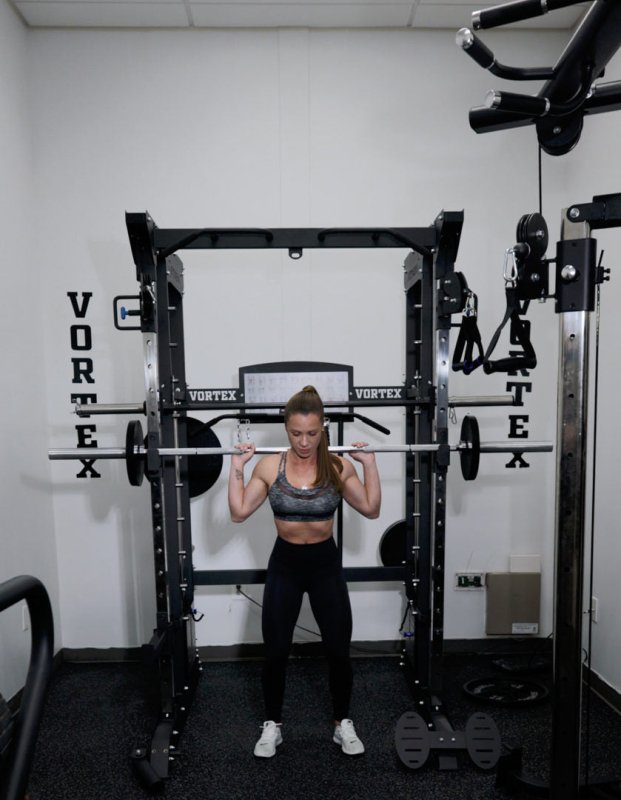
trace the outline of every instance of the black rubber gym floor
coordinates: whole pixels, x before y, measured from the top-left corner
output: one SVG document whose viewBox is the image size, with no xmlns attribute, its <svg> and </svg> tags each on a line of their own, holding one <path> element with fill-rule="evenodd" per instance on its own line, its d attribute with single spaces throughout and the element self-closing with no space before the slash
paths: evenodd
<svg viewBox="0 0 621 800">
<path fill-rule="evenodd" d="M 163 790 L 164 797 L 192 800 L 299 800 L 408 800 L 415 798 L 450 800 L 504 798 L 513 796 L 497 786 L 495 773 L 478 770 L 464 752 L 457 771 L 439 771 L 432 757 L 421 770 L 406 770 L 397 757 L 394 742 L 395 724 L 405 711 L 416 711 L 407 684 L 395 657 L 361 657 L 354 659 L 355 685 L 351 715 L 368 752 L 359 758 L 346 757 L 332 741 L 325 663 L 320 658 L 291 659 L 288 676 L 283 743 L 273 759 L 258 760 L 252 753 L 262 719 L 259 661 L 207 662 L 181 742 L 179 757 Z M 132 800 L 147 796 L 137 782 L 130 765 L 130 752 L 149 743 L 157 712 L 157 686 L 139 664 L 64 664 L 56 671 L 50 689 L 31 774 L 30 800 Z M 503 678 L 489 656 L 446 656 L 443 699 L 455 730 L 463 730 L 470 714 L 483 711 L 494 718 L 504 744 L 522 746 L 524 771 L 547 781 L 550 735 L 550 701 L 494 706 L 481 703 L 462 689 L 471 680 L 488 677 Z M 621 776 L 621 716 L 594 695 L 589 708 L 589 732 L 583 731 L 583 752 L 588 748 L 590 778 Z M 523 676 L 545 687 L 548 677 L 545 672 Z"/>
</svg>

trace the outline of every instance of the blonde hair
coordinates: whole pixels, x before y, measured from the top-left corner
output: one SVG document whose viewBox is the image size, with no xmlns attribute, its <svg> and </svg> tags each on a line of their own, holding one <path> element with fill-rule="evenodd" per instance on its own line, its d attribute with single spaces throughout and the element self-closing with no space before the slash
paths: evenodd
<svg viewBox="0 0 621 800">
<path fill-rule="evenodd" d="M 325 418 L 323 403 L 315 387 L 311 385 L 307 385 L 288 400 L 284 410 L 284 421 L 286 426 L 292 415 L 297 414 L 306 415 L 314 414 L 319 417 L 322 427 L 320 435 L 320 441 L 317 453 L 317 470 L 314 485 L 332 484 L 338 492 L 342 494 L 342 483 L 340 474 L 344 468 L 339 458 L 329 452 L 327 435 L 324 425 Z"/>
</svg>

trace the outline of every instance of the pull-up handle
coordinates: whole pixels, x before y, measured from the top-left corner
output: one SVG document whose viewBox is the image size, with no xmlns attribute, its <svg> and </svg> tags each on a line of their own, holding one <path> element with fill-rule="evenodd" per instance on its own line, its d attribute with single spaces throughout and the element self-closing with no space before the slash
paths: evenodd
<svg viewBox="0 0 621 800">
<path fill-rule="evenodd" d="M 578 5 L 581 0 L 516 0 L 505 4 L 473 12 L 472 17 L 473 26 L 476 30 L 487 29 L 525 20 L 544 15 L 550 11 L 574 5 Z"/>
<path fill-rule="evenodd" d="M 460 29 L 456 35 L 456 43 L 479 65 L 497 77 L 509 80 L 545 80 L 553 78 L 555 73 L 552 67 L 541 67 L 519 68 L 504 65 L 498 62 L 490 48 L 484 43 L 468 28 L 464 27 Z"/>
</svg>

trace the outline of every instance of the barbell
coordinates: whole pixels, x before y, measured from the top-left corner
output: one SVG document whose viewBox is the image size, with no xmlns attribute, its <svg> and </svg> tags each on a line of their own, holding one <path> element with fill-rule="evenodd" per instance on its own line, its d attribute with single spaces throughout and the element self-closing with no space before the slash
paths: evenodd
<svg viewBox="0 0 621 800">
<path fill-rule="evenodd" d="M 553 443 L 529 441 L 481 442 L 476 417 L 467 414 L 462 423 L 459 443 L 454 445 L 442 445 L 438 443 L 373 445 L 361 447 L 350 446 L 330 446 L 329 451 L 336 454 L 359 452 L 419 454 L 437 452 L 445 448 L 459 453 L 462 474 L 465 480 L 473 480 L 477 477 L 480 453 L 504 453 L 517 454 L 553 451 Z M 210 488 L 221 474 L 223 456 L 239 454 L 238 447 L 222 447 L 213 431 L 200 421 L 186 416 L 188 447 L 161 447 L 156 450 L 157 455 L 162 458 L 187 456 L 190 487 L 190 496 L 196 496 Z M 145 474 L 145 463 L 148 452 L 141 423 L 137 419 L 128 423 L 124 448 L 83 448 L 52 449 L 47 452 L 50 460 L 93 459 L 125 459 L 128 478 L 131 485 L 140 486 Z M 289 447 L 268 447 L 258 446 L 255 451 L 258 455 L 286 452 Z"/>
</svg>

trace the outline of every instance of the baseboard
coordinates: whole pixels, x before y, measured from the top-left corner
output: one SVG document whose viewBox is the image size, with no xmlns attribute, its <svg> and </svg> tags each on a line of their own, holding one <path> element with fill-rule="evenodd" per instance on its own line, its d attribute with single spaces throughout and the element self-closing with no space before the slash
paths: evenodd
<svg viewBox="0 0 621 800">
<path fill-rule="evenodd" d="M 486 639 L 444 639 L 444 655 L 490 655 L 536 653 L 543 655 L 551 653 L 552 643 L 550 639 L 533 638 L 529 639 L 498 638 Z M 142 647 L 120 648 L 63 648 L 55 654 L 53 666 L 54 671 L 63 663 L 140 663 L 144 661 Z M 203 661 L 227 661 L 260 659 L 263 655 L 263 645 L 258 642 L 221 646 L 203 646 L 198 648 L 199 658 Z M 354 641 L 351 646 L 352 657 L 397 656 L 403 651 L 403 639 L 375 641 Z M 605 681 L 595 672 L 584 667 L 584 683 L 614 710 L 621 715 L 621 693 Z M 297 642 L 292 646 L 291 657 L 297 658 L 321 657 L 323 650 L 321 642 Z M 19 708 L 23 691 L 21 690 L 6 702 L 14 714 Z"/>
<path fill-rule="evenodd" d="M 615 689 L 609 684 L 604 681 L 597 673 L 584 667 L 583 678 L 585 683 L 590 686 L 591 690 L 606 703 L 618 713 L 621 714 L 621 693 Z"/>
<path fill-rule="evenodd" d="M 448 655 L 456 654 L 493 655 L 491 656 L 530 654 L 535 653 L 543 655 L 552 653 L 552 638 L 528 637 L 494 637 L 478 639 L 445 639 L 443 643 L 443 652 Z"/>
<path fill-rule="evenodd" d="M 139 662 L 143 661 L 142 651 L 142 647 L 112 648 L 98 648 L 90 647 L 88 648 L 63 648 L 61 652 L 63 663 L 116 663 Z"/>
<path fill-rule="evenodd" d="M 545 653 L 551 649 L 551 640 L 535 638 L 530 639 L 494 638 L 492 639 L 456 639 L 444 641 L 444 651 L 445 655 L 456 654 L 486 654 L 493 655 L 530 653 L 534 651 Z M 65 648 L 58 654 L 63 662 L 72 663 L 108 663 L 139 662 L 143 660 L 143 651 L 141 647 L 130 647 L 126 648 Z M 228 661 L 263 658 L 263 643 L 238 643 L 230 645 L 208 645 L 198 647 L 199 659 L 206 661 Z M 393 640 L 354 640 L 351 645 L 351 657 L 388 656 L 398 656 L 403 650 L 403 638 Z M 321 641 L 295 642 L 292 647 L 291 656 L 300 658 L 320 656 L 324 653 Z"/>
<path fill-rule="evenodd" d="M 263 643 L 244 643 L 232 645 L 222 646 L 202 646 L 198 648 L 201 661 L 226 661 L 259 659 L 263 657 Z M 351 645 L 351 653 L 352 657 L 398 656 L 402 649 L 402 640 L 386 640 L 384 641 L 354 641 Z M 291 657 L 298 658 L 318 657 L 324 654 L 323 644 L 319 641 L 314 642 L 297 642 L 292 645 L 291 652 Z"/>
</svg>

